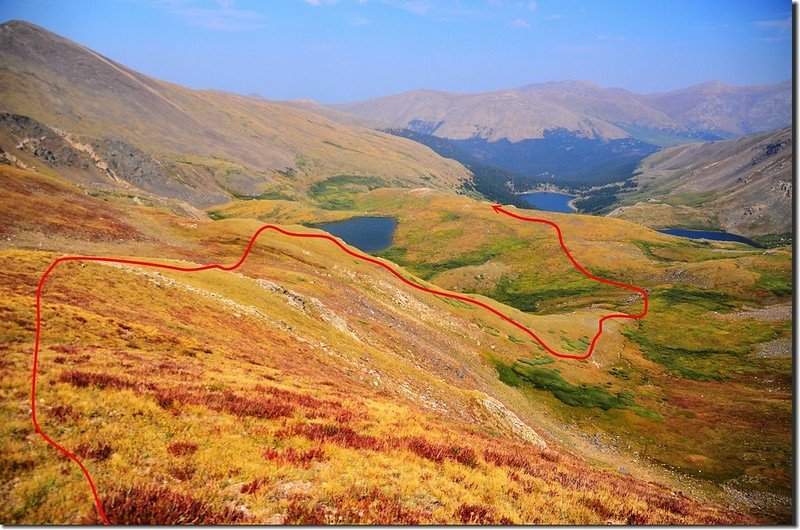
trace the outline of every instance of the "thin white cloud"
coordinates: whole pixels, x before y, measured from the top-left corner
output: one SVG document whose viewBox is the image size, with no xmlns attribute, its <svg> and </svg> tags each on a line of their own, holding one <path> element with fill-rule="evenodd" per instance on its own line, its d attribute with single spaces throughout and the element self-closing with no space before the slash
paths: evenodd
<svg viewBox="0 0 800 530">
<path fill-rule="evenodd" d="M 302 0 L 309 5 L 317 7 L 319 6 L 326 5 L 332 5 L 336 4 L 338 0 Z"/>
<path fill-rule="evenodd" d="M 756 26 L 761 28 L 775 31 L 779 34 L 786 34 L 791 32 L 792 24 L 791 16 L 782 19 L 762 20 L 755 22 Z"/>
<path fill-rule="evenodd" d="M 531 24 L 524 19 L 520 18 L 516 18 L 509 23 L 509 27 L 516 29 L 531 29 Z"/>
<path fill-rule="evenodd" d="M 420 15 L 424 15 L 430 12 L 434 7 L 431 2 L 424 0 L 420 0 L 416 1 L 410 1 L 404 2 L 399 6 L 404 9 L 416 14 Z"/>
<path fill-rule="evenodd" d="M 790 15 L 784 18 L 767 20 L 762 20 L 754 22 L 755 26 L 763 30 L 767 35 L 759 40 L 769 42 L 775 42 L 787 40 L 791 37 L 792 29 L 792 20 Z"/>
<path fill-rule="evenodd" d="M 369 24 L 372 22 L 368 19 L 363 17 L 355 17 L 350 20 L 351 25 L 356 26 L 364 26 Z"/>
<path fill-rule="evenodd" d="M 774 28 L 778 29 L 782 31 L 788 31 L 791 27 L 791 17 L 787 17 L 782 19 L 764 20 L 758 21 L 754 23 L 758 26 L 765 28 Z"/>
<path fill-rule="evenodd" d="M 265 18 L 261 13 L 247 9 L 239 9 L 234 7 L 234 0 L 218 0 L 214 2 L 206 2 L 195 0 L 157 0 L 153 5 L 168 14 L 183 20 L 189 26 L 210 30 L 236 32 L 262 28 L 266 26 Z"/>
<path fill-rule="evenodd" d="M 484 18 L 487 14 L 486 8 L 478 7 L 477 3 L 473 1 L 464 2 L 461 0 L 380 0 L 381 4 L 388 7 L 399 9 L 412 13 L 419 16 L 424 16 L 440 22 L 452 22 L 472 18 Z M 486 0 L 489 2 L 507 2 L 510 0 Z M 373 0 L 356 0 L 360 3 Z"/>
</svg>

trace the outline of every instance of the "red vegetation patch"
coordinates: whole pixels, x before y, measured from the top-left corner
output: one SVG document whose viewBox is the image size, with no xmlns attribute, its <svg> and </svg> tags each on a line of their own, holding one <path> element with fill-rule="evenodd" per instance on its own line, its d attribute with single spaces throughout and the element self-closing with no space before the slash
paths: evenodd
<svg viewBox="0 0 800 530">
<path fill-rule="evenodd" d="M 0 479 L 6 484 L 11 484 L 14 479 L 18 477 L 23 473 L 29 472 L 36 467 L 36 461 L 30 458 L 25 458 L 16 456 L 6 453 L 0 461 Z M 58 454 L 64 456 L 60 452 Z"/>
<path fill-rule="evenodd" d="M 406 507 L 399 496 L 387 496 L 376 488 L 365 491 L 350 491 L 334 499 L 324 502 L 312 502 L 302 497 L 295 497 L 291 498 L 285 514 L 284 525 L 324 525 L 333 524 L 356 525 L 418 525 L 426 523 L 426 516 L 424 512 Z"/>
<path fill-rule="evenodd" d="M 273 387 L 265 387 L 261 385 L 256 385 L 255 390 L 262 393 L 267 393 L 284 401 L 303 407 L 315 409 L 325 405 L 338 408 L 342 406 L 337 403 L 318 399 L 307 395 Z"/>
<path fill-rule="evenodd" d="M 54 363 L 59 364 L 66 364 L 64 363 L 73 364 L 84 364 L 92 358 L 88 355 L 83 353 L 83 355 L 73 356 L 75 357 L 56 356 L 53 360 Z"/>
<path fill-rule="evenodd" d="M 421 457 L 441 464 L 446 459 L 451 459 L 470 467 L 477 465 L 477 454 L 472 448 L 455 445 L 449 445 L 430 442 L 421 437 L 412 437 L 408 438 L 400 439 L 400 445 Z"/>
<path fill-rule="evenodd" d="M 681 515 L 689 515 L 690 510 L 686 503 L 687 499 L 683 494 L 675 496 L 660 496 L 654 503 L 656 506 L 664 510 Z"/>
<path fill-rule="evenodd" d="M 88 458 L 93 460 L 102 461 L 108 459 L 113 453 L 113 449 L 109 444 L 102 443 L 92 446 L 86 443 L 81 443 L 73 450 L 74 454 L 83 458 Z"/>
<path fill-rule="evenodd" d="M 273 482 L 269 479 L 265 478 L 257 478 L 252 481 L 243 485 L 240 490 L 242 494 L 254 494 L 265 485 L 270 482 Z"/>
<path fill-rule="evenodd" d="M 601 517 L 605 519 L 618 519 L 622 515 L 619 510 L 615 507 L 608 506 L 608 505 L 599 499 L 591 497 L 584 497 L 577 500 L 582 504 Z M 634 514 L 628 514 L 632 516 Z"/>
<path fill-rule="evenodd" d="M 370 435 L 365 435 L 358 433 L 349 427 L 336 424 L 325 424 L 313 423 L 311 424 L 300 424 L 280 432 L 275 435 L 279 438 L 294 436 L 302 436 L 310 440 L 321 442 L 329 442 L 347 448 L 363 450 L 365 449 L 378 451 L 386 448 L 386 443 L 381 441 Z"/>
<path fill-rule="evenodd" d="M 571 470 L 570 472 L 566 473 L 559 472 L 552 476 L 552 480 L 567 488 L 575 490 L 591 490 L 595 489 L 596 484 L 600 476 L 587 476 L 584 474 Z"/>
<path fill-rule="evenodd" d="M 298 424 L 277 433 L 276 437 L 281 439 L 293 436 L 301 436 L 313 441 L 331 443 L 342 447 L 359 450 L 386 451 L 396 449 L 404 449 L 412 452 L 421 457 L 437 463 L 441 463 L 448 459 L 453 460 L 470 467 L 475 467 L 478 463 L 478 456 L 474 449 L 464 446 L 431 442 L 419 436 L 402 438 L 390 437 L 379 439 L 371 435 L 362 434 L 347 426 L 336 424 L 308 423 L 310 424 Z"/>
<path fill-rule="evenodd" d="M 175 456 L 184 456 L 193 454 L 198 449 L 198 445 L 196 443 L 181 441 L 170 443 L 167 449 L 169 453 Z"/>
<path fill-rule="evenodd" d="M 293 448 L 288 448 L 282 451 L 278 451 L 274 449 L 270 448 L 265 449 L 263 455 L 268 460 L 291 464 L 300 467 L 307 468 L 311 462 L 318 461 L 323 461 L 326 459 L 324 451 L 320 446 L 304 451 L 297 450 Z"/>
<path fill-rule="evenodd" d="M 509 477 L 522 486 L 527 495 L 535 491 L 534 483 L 526 477 L 536 477 L 548 483 L 557 483 L 565 488 L 588 492 L 579 502 L 604 519 L 624 522 L 637 525 L 690 522 L 694 524 L 737 523 L 755 522 L 743 515 L 729 512 L 722 518 L 714 508 L 700 503 L 658 484 L 646 482 L 604 471 L 588 469 L 585 463 L 553 452 L 515 444 L 502 444 L 497 448 L 484 448 L 483 455 L 485 462 L 508 468 Z M 602 489 L 616 499 L 631 499 L 618 505 L 609 505 L 588 493 Z M 631 510 L 634 498 L 647 503 L 648 509 L 640 511 Z"/>
<path fill-rule="evenodd" d="M 169 469 L 170 475 L 179 480 L 182 481 L 190 480 L 194 475 L 196 471 L 194 467 L 189 465 L 183 466 L 174 466 Z"/>
<path fill-rule="evenodd" d="M 486 448 L 483 453 L 483 457 L 487 462 L 492 463 L 498 466 L 507 467 L 518 472 L 524 472 L 531 476 L 544 478 L 546 477 L 550 480 L 555 480 L 554 475 L 556 467 L 554 461 L 558 461 L 558 455 L 543 458 L 544 452 L 536 450 L 519 448 L 517 451 L 505 451 Z"/>
<path fill-rule="evenodd" d="M 136 388 L 140 384 L 128 379 L 109 374 L 96 373 L 73 370 L 69 370 L 61 373 L 58 378 L 58 382 L 64 382 L 80 388 L 84 388 L 91 385 L 103 389 L 107 388 L 118 389 L 129 389 Z"/>
<path fill-rule="evenodd" d="M 115 525 L 163 525 L 190 524 L 215 525 L 245 523 L 249 521 L 243 513 L 229 508 L 218 510 L 206 502 L 173 491 L 167 488 L 148 485 L 116 490 L 104 495 L 103 508 L 111 523 Z M 96 512 L 86 519 L 85 524 L 101 524 L 99 516 Z"/>
<path fill-rule="evenodd" d="M 261 385 L 257 385 L 254 389 L 258 392 L 269 395 L 293 406 L 304 408 L 303 415 L 309 419 L 323 418 L 332 419 L 339 423 L 349 423 L 362 416 L 349 409 L 344 408 L 342 404 L 336 401 L 321 399 L 304 394 L 274 387 L 265 387 Z"/>
<path fill-rule="evenodd" d="M 247 416 L 268 419 L 274 419 L 282 417 L 288 417 L 293 414 L 294 408 L 290 405 L 281 402 L 274 399 L 261 397 L 251 398 L 237 396 L 232 393 L 228 392 L 224 394 L 222 403 L 214 402 L 211 407 L 223 410 L 237 416 Z"/>
<path fill-rule="evenodd" d="M 163 408 L 169 408 L 176 404 L 191 404 L 204 406 L 210 409 L 244 417 L 253 417 L 265 419 L 274 419 L 291 416 L 294 412 L 294 408 L 289 405 L 268 397 L 258 396 L 254 398 L 239 396 L 228 390 L 220 392 L 210 392 L 203 390 L 197 390 L 187 387 L 157 388 L 155 395 L 157 403 Z"/>
<path fill-rule="evenodd" d="M 498 525 L 496 524 L 507 525 L 514 523 L 505 517 L 500 519 L 494 509 L 488 506 L 477 504 L 461 504 L 454 514 L 454 518 L 464 524 L 473 525 Z"/>
<path fill-rule="evenodd" d="M 157 370 L 161 373 L 166 373 L 172 375 L 194 375 L 199 371 L 193 367 L 167 360 L 165 361 L 160 361 L 157 365 Z"/>
<path fill-rule="evenodd" d="M 50 416 L 58 422 L 63 424 L 69 421 L 76 420 L 80 418 L 80 413 L 78 412 L 72 407 L 68 405 L 57 405 L 48 411 L 48 415 Z"/>
<path fill-rule="evenodd" d="M 83 350 L 80 346 L 71 344 L 62 344 L 60 345 L 55 345 L 48 347 L 52 350 L 59 353 L 71 354 L 75 354 L 79 353 Z"/>
</svg>

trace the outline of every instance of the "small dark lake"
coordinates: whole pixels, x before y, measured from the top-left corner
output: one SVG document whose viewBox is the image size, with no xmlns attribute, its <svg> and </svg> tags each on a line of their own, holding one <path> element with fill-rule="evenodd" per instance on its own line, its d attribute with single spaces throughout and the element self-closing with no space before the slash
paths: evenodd
<svg viewBox="0 0 800 530">
<path fill-rule="evenodd" d="M 657 230 L 658 232 L 666 234 L 694 239 L 705 239 L 719 241 L 728 241 L 744 243 L 754 247 L 761 247 L 757 243 L 743 236 L 722 232 L 695 230 L 677 229 L 667 229 Z"/>
<path fill-rule="evenodd" d="M 397 226 L 396 219 L 388 217 L 357 217 L 341 221 L 316 224 L 311 226 L 325 231 L 341 239 L 347 243 L 365 252 L 377 252 L 392 246 L 393 235 Z"/>
<path fill-rule="evenodd" d="M 573 213 L 576 211 L 570 207 L 569 202 L 576 197 L 568 194 L 553 192 L 533 192 L 518 195 L 527 203 L 541 210 L 562 213 Z"/>
</svg>

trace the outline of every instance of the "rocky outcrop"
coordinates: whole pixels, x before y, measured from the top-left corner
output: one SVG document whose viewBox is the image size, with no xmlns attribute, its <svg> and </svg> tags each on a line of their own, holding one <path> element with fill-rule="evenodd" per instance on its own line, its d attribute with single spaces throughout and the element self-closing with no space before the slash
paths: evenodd
<svg viewBox="0 0 800 530">
<path fill-rule="evenodd" d="M 89 169 L 90 163 L 77 151 L 54 129 L 28 117 L 4 112 L 0 116 L 0 135 L 2 135 L 2 150 L 17 158 L 12 152 L 26 152 L 50 167 L 68 167 L 77 166 L 85 169 Z"/>
<path fill-rule="evenodd" d="M 93 141 L 91 145 L 92 150 L 102 159 L 115 176 L 138 188 L 159 196 L 177 199 L 201 206 L 208 206 L 229 201 L 229 196 L 210 187 L 193 186 L 176 166 L 163 163 L 136 146 L 120 138 L 106 138 Z"/>
<path fill-rule="evenodd" d="M 507 408 L 503 403 L 496 399 L 487 395 L 481 402 L 484 407 L 488 411 L 497 419 L 513 432 L 513 433 L 526 442 L 541 448 L 545 448 L 547 444 L 535 431 L 526 424 L 515 414 Z"/>
</svg>

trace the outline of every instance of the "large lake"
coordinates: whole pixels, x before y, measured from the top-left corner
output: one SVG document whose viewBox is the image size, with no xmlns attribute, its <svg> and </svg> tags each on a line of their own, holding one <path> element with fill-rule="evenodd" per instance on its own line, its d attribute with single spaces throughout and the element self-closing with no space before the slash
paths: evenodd
<svg viewBox="0 0 800 530">
<path fill-rule="evenodd" d="M 573 213 L 576 211 L 569 206 L 569 202 L 576 197 L 568 194 L 554 192 L 532 192 L 518 195 L 529 204 L 541 210 L 554 212 L 567 213 Z"/>
<path fill-rule="evenodd" d="M 315 228 L 321 229 L 341 239 L 347 243 L 365 252 L 377 252 L 392 246 L 393 235 L 397 226 L 396 219 L 388 217 L 357 217 L 341 221 L 311 225 Z"/>
<path fill-rule="evenodd" d="M 719 241 L 728 241 L 744 243 L 754 247 L 760 247 L 757 243 L 743 236 L 722 232 L 694 230 L 680 229 L 676 228 L 674 229 L 666 229 L 658 230 L 658 232 L 666 234 L 694 239 L 705 239 Z"/>
</svg>

